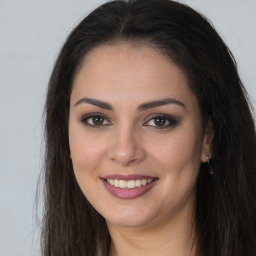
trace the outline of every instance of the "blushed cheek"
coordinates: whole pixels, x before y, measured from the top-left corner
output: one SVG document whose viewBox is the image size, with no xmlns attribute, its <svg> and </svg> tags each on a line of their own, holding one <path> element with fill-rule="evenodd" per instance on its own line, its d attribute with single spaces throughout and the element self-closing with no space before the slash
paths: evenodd
<svg viewBox="0 0 256 256">
<path fill-rule="evenodd" d="M 71 158 L 72 160 L 74 173 L 78 184 L 84 195 L 93 205 L 99 196 L 98 185 L 100 180 L 98 179 L 99 174 L 97 171 L 99 165 L 101 161 L 102 154 L 101 147 L 93 139 L 83 135 L 76 134 L 70 137 L 70 144 Z"/>
<path fill-rule="evenodd" d="M 155 156 L 157 154 L 158 162 L 163 164 L 163 168 L 164 167 L 171 170 L 181 170 L 187 166 L 189 168 L 193 168 L 197 169 L 200 162 L 201 156 L 201 143 L 199 138 L 195 134 L 191 134 L 187 133 L 188 134 L 179 134 L 179 136 L 173 137 L 169 140 L 166 140 L 164 145 L 159 151 L 155 152 Z"/>
<path fill-rule="evenodd" d="M 76 135 L 74 136 L 73 137 L 71 133 L 70 138 L 70 144 L 71 158 L 73 163 L 74 171 L 77 172 L 91 172 L 96 169 L 99 164 L 102 157 L 102 147 L 91 138 L 83 136 Z"/>
</svg>

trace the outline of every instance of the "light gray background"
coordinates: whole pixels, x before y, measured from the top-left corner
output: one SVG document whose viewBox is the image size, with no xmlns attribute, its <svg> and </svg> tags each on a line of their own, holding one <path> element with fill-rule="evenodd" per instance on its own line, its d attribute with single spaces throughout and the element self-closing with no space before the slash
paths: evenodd
<svg viewBox="0 0 256 256">
<path fill-rule="evenodd" d="M 34 203 L 37 178 L 42 166 L 43 144 L 42 128 L 43 124 L 42 116 L 47 82 L 58 51 L 70 30 L 92 9 L 105 1 L 99 0 L 75 0 L 71 1 L 57 0 L 0 0 L 0 256 L 34 256 L 39 255 L 39 247 L 38 230 L 34 213 Z M 209 18 L 235 55 L 241 77 L 251 96 L 255 108 L 256 104 L 256 49 L 255 45 L 256 41 L 256 0 L 190 0 L 180 1 L 186 3 L 203 13 Z"/>
</svg>

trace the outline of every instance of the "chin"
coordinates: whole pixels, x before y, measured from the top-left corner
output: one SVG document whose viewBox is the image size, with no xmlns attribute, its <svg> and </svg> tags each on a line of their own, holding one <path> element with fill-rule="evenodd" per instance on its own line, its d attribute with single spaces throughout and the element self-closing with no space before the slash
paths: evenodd
<svg viewBox="0 0 256 256">
<path fill-rule="evenodd" d="M 109 214 L 105 216 L 103 215 L 104 219 L 105 218 L 108 225 L 112 225 L 121 227 L 126 228 L 139 228 L 144 227 L 150 225 L 156 221 L 155 218 L 158 215 L 151 211 L 151 213 L 147 212 L 145 212 L 145 209 L 141 211 L 135 210 L 130 208 L 125 211 L 124 210 L 119 212 L 119 211 L 112 212 Z"/>
</svg>

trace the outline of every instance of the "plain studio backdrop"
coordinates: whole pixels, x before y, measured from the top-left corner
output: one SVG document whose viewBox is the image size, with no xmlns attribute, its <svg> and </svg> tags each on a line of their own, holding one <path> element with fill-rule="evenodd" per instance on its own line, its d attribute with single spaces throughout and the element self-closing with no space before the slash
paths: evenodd
<svg viewBox="0 0 256 256">
<path fill-rule="evenodd" d="M 58 52 L 69 32 L 86 15 L 97 6 L 106 1 L 98 0 L 75 0 L 71 1 L 55 0 L 0 0 L 0 125 L 0 256 L 39 256 L 39 229 L 35 211 L 35 199 L 37 180 L 43 164 L 43 110 L 47 83 Z M 199 0 L 184 0 L 183 2 L 198 10 L 210 19 L 233 53 L 237 61 L 240 75 L 252 99 L 254 107 L 256 107 L 256 49 L 255 45 L 256 41 L 256 0 L 217 0 L 213 1 Z M 39 220 L 41 216 L 39 207 Z"/>
</svg>

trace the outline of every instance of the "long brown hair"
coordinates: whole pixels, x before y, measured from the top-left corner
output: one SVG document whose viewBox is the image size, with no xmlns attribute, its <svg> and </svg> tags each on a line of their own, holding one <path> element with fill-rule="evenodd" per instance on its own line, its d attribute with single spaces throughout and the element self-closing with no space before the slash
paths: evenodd
<svg viewBox="0 0 256 256">
<path fill-rule="evenodd" d="M 107 256 L 109 251 L 110 238 L 104 218 L 95 211 L 81 191 L 75 179 L 69 151 L 68 134 L 69 103 L 73 80 L 86 54 L 95 47 L 120 41 L 152 45 L 158 49 L 184 70 L 189 79 L 189 86 L 198 98 L 204 123 L 211 121 L 214 132 L 213 147 L 213 157 L 210 164 L 215 173 L 213 177 L 208 175 L 208 167 L 205 163 L 201 165 L 197 186 L 196 216 L 195 221 L 198 238 L 198 244 L 201 254 L 206 256 L 239 256 L 243 255 L 252 256 L 256 255 L 256 185 L 256 143 L 255 128 L 245 88 L 239 78 L 235 61 L 230 51 L 206 18 L 189 7 L 174 1 L 164 0 L 132 0 L 128 1 L 111 1 L 99 7 L 84 19 L 71 33 L 61 50 L 50 78 L 45 109 L 46 117 L 45 131 L 46 137 L 45 170 L 45 206 L 42 239 L 42 250 L 44 256 L 75 256 L 82 255 L 91 256 L 102 255 Z"/>
</svg>

